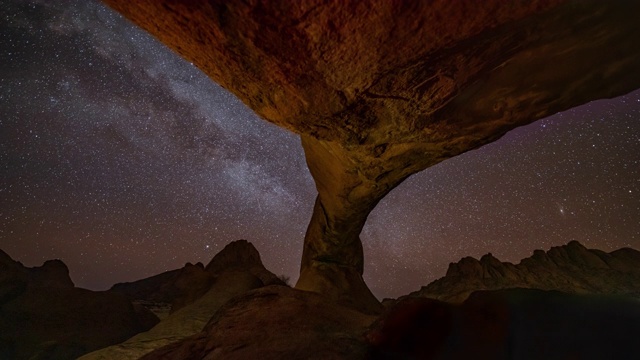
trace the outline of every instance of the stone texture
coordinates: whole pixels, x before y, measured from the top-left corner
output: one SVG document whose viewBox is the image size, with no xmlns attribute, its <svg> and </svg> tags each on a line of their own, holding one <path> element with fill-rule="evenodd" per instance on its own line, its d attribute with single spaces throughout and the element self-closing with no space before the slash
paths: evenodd
<svg viewBox="0 0 640 360">
<path fill-rule="evenodd" d="M 27 268 L 20 263 L 14 261 L 5 253 L 0 250 L 0 359 L 71 359 L 88 352 L 123 341 L 140 332 L 148 330 L 158 322 L 158 318 L 144 308 L 135 306 L 123 295 L 106 292 L 95 292 L 75 287 L 69 276 L 67 266 L 60 260 L 47 261 L 41 267 Z"/>
<path fill-rule="evenodd" d="M 522 359 L 579 359 L 583 360 L 616 359 L 638 359 L 640 352 L 636 338 L 640 328 L 640 304 L 636 299 L 606 296 L 565 294 L 558 292 L 527 289 L 511 289 L 505 290 L 475 292 L 459 306 L 426 298 L 405 298 L 388 310 L 372 327 L 366 338 L 370 346 L 367 359 L 440 359 Z"/>
<path fill-rule="evenodd" d="M 370 211 L 391 190 L 410 175 L 449 158 L 491 142 L 516 127 L 593 100 L 622 95 L 640 87 L 640 33 L 639 1 L 555 0 L 512 2 L 499 0 L 471 1 L 405 1 L 315 0 L 280 2 L 261 0 L 242 1 L 106 0 L 106 3 L 160 39 L 238 97 L 264 119 L 300 134 L 309 167 L 319 193 L 306 236 L 298 288 L 321 292 L 373 312 L 381 308 L 362 280 L 363 258 L 359 234 Z"/>
<path fill-rule="evenodd" d="M 363 359 L 366 349 L 363 334 L 375 318 L 327 300 L 318 294 L 297 290 L 282 286 L 269 286 L 246 293 L 229 301 L 213 316 L 202 332 L 178 342 L 167 345 L 141 358 L 146 360 L 157 359 L 169 360 L 210 359 L 353 359 Z"/>
<path fill-rule="evenodd" d="M 214 314 L 231 299 L 266 285 L 277 285 L 284 286 L 283 282 L 263 266 L 258 252 L 253 245 L 245 240 L 239 240 L 229 244 L 213 258 L 206 267 L 191 265 L 182 269 L 172 281 L 157 284 L 159 289 L 174 288 L 179 290 L 175 298 L 180 306 L 174 309 L 171 314 L 150 330 L 139 334 L 122 343 L 99 350 L 83 356 L 81 360 L 115 360 L 136 359 L 161 347 L 181 340 L 200 332 Z M 139 289 L 144 288 L 148 294 L 162 293 L 151 289 L 145 279 L 131 284 Z M 197 279 L 194 289 L 190 289 L 188 280 Z M 210 283 L 202 295 L 203 288 L 198 287 L 205 283 Z M 195 272 L 197 276 L 190 275 L 184 276 L 186 268 L 187 274 Z M 206 282 L 199 280 L 206 277 Z M 156 277 L 152 277 L 155 283 Z"/>
<path fill-rule="evenodd" d="M 585 294 L 597 294 L 628 295 L 640 299 L 640 252 L 630 248 L 624 248 L 608 253 L 594 249 L 588 249 L 575 240 L 566 245 L 552 248 L 547 252 L 535 250 L 532 256 L 515 265 L 507 262 L 501 262 L 490 254 L 485 255 L 479 260 L 469 257 L 465 257 L 457 263 L 450 264 L 446 276 L 435 281 L 416 292 L 407 295 L 411 297 L 426 297 L 451 302 L 463 302 L 472 293 L 477 290 L 493 290 L 513 288 L 529 288 L 547 290 L 556 290 L 568 293 Z"/>
</svg>

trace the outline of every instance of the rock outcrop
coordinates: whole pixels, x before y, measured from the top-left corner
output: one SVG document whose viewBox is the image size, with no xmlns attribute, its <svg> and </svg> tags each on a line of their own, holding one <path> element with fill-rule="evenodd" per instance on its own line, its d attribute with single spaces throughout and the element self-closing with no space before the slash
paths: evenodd
<svg viewBox="0 0 640 360">
<path fill-rule="evenodd" d="M 213 257 L 211 261 L 206 265 L 205 270 L 216 277 L 225 272 L 232 271 L 245 271 L 256 277 L 264 286 L 271 285 L 286 285 L 283 281 L 274 274 L 265 268 L 261 260 L 260 255 L 256 248 L 249 242 L 245 240 L 239 240 L 230 243 L 221 251 Z"/>
<path fill-rule="evenodd" d="M 125 296 L 106 292 L 95 292 L 74 287 L 65 264 L 59 260 L 52 260 L 45 262 L 42 267 L 28 268 L 13 260 L 5 253 L 0 250 L 0 359 L 70 359 L 100 348 L 121 342 L 138 333 L 150 329 L 158 322 L 158 318 L 144 308 L 133 305 Z"/>
<path fill-rule="evenodd" d="M 495 360 L 520 359 L 579 359 L 584 360 L 617 359 L 632 360 L 640 357 L 640 348 L 637 343 L 636 334 L 640 333 L 640 302 L 631 298 L 596 295 L 579 295 L 529 289 L 510 289 L 506 290 L 474 292 L 463 304 L 456 305 L 425 298 L 405 298 L 386 312 L 366 336 L 370 345 L 368 358 L 377 360 L 388 359 L 491 359 Z"/>
<path fill-rule="evenodd" d="M 147 278 L 132 282 L 115 284 L 109 291 L 123 294 L 133 301 L 146 307 L 155 313 L 159 318 L 164 319 L 168 315 L 193 302 L 206 293 L 212 285 L 215 280 L 215 275 L 205 271 L 202 263 L 193 264 L 187 263 L 183 268 L 169 271 Z"/>
<path fill-rule="evenodd" d="M 19 262 L 15 261 L 7 254 L 0 249 L 0 305 L 13 299 L 23 293 L 28 288 L 72 288 L 75 286 L 69 276 L 69 271 L 65 264 L 59 260 L 50 260 L 45 262 L 41 267 L 29 268 L 25 267 Z"/>
<path fill-rule="evenodd" d="M 302 291 L 282 286 L 269 286 L 249 292 L 233 299 L 223 306 L 211 319 L 201 332 L 183 340 L 163 347 L 143 357 L 144 360 L 159 359 L 167 360 L 225 359 L 363 359 L 367 350 L 363 335 L 368 326 L 374 321 L 375 317 L 364 314 L 330 301 L 315 293 Z"/>
<path fill-rule="evenodd" d="M 183 268 L 169 271 L 147 278 L 132 282 L 115 284 L 109 291 L 123 294 L 132 300 L 151 307 L 153 309 L 162 304 L 169 304 L 171 314 L 181 308 L 194 302 L 208 292 L 220 274 L 234 270 L 248 272 L 259 279 L 263 286 L 276 284 L 285 285 L 278 277 L 266 269 L 262 263 L 258 252 L 252 244 L 245 240 L 239 240 L 230 243 L 213 258 L 206 267 L 201 263 L 192 264 L 188 262 Z"/>
<path fill-rule="evenodd" d="M 132 282 L 118 283 L 112 286 L 109 291 L 120 293 L 134 300 L 143 300 L 160 303 L 167 303 L 171 304 L 179 295 L 177 290 L 174 286 L 177 277 L 183 272 L 189 272 L 188 269 L 195 266 L 203 269 L 205 267 L 200 263 L 194 264 L 188 263 L 181 269 L 170 270 L 153 276 Z"/>
<path fill-rule="evenodd" d="M 370 212 L 387 193 L 410 175 L 452 157 L 498 139 L 509 130 L 590 101 L 622 95 L 640 87 L 640 29 L 638 1 L 544 0 L 526 2 L 484 1 L 410 1 L 310 0 L 293 2 L 200 0 L 186 2 L 173 0 L 109 0 L 105 2 L 161 40 L 239 98 L 264 119 L 300 134 L 310 172 L 315 179 L 318 195 L 305 239 L 300 277 L 296 287 L 317 292 L 369 311 L 380 311 L 380 305 L 363 282 L 363 253 L 359 235 Z"/>
<path fill-rule="evenodd" d="M 163 346 L 176 342 L 200 332 L 214 314 L 228 301 L 249 291 L 269 285 L 277 285 L 287 288 L 281 280 L 263 266 L 258 252 L 253 245 L 245 240 L 239 240 L 229 244 L 212 259 L 206 267 L 195 265 L 188 266 L 175 272 L 164 281 L 159 281 L 157 276 L 135 282 L 126 286 L 118 285 L 113 288 L 128 289 L 128 294 L 149 295 L 148 300 L 154 298 L 155 294 L 173 294 L 174 304 L 179 304 L 179 308 L 174 308 L 171 314 L 150 330 L 139 334 L 122 343 L 83 356 L 81 360 L 113 360 L 136 359 Z M 196 280 L 191 288 L 189 280 Z M 202 284 L 209 284 L 207 288 L 203 288 Z M 155 284 L 155 289 L 149 284 Z M 168 293 L 165 289 L 172 289 Z"/>
<path fill-rule="evenodd" d="M 568 293 L 591 294 L 631 295 L 640 299 L 640 252 L 630 248 L 624 248 L 608 253 L 594 249 L 588 249 L 575 240 L 566 245 L 552 248 L 548 251 L 535 250 L 532 256 L 524 259 L 518 264 L 500 261 L 490 254 L 485 255 L 479 260 L 469 257 L 465 257 L 457 263 L 450 264 L 446 276 L 435 281 L 408 296 L 425 297 L 451 302 L 462 302 L 475 290 L 493 290 L 513 288 L 529 288 L 547 290 L 556 290 Z"/>
</svg>

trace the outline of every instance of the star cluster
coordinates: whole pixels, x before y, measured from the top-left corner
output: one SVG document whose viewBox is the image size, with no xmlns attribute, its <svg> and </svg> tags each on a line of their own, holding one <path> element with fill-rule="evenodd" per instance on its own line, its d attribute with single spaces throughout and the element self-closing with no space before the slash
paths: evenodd
<svg viewBox="0 0 640 360">
<path fill-rule="evenodd" d="M 197 261 L 206 262 L 229 241 L 244 238 L 256 245 L 268 269 L 296 280 L 304 235 L 316 192 L 297 136 L 258 118 L 246 106 L 174 53 L 103 5 L 93 1 L 4 1 L 0 4 L 0 248 L 29 266 L 39 265 L 46 259 L 59 258 L 67 263 L 76 286 L 102 290 L 117 282 L 134 280 Z M 477 257 L 490 251 L 502 260 L 516 261 L 538 248 L 546 249 L 576 239 L 587 246 L 610 250 L 624 246 L 640 247 L 640 91 L 623 97 L 591 103 L 512 131 L 497 142 L 449 160 L 413 176 L 388 195 L 372 213 L 361 236 L 365 250 L 365 278 L 377 297 L 400 296 L 444 275 L 448 263 L 469 255 Z"/>
</svg>

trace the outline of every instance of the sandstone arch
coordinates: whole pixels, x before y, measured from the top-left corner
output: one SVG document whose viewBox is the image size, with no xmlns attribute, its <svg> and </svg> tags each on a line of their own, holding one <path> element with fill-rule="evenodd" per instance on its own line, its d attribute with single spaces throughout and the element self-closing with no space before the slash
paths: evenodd
<svg viewBox="0 0 640 360">
<path fill-rule="evenodd" d="M 149 0 L 106 0 L 106 3 L 161 40 L 247 104 L 264 119 L 300 134 L 308 163 L 319 193 L 306 237 L 298 288 L 320 292 L 368 311 L 377 311 L 379 304 L 362 281 L 363 257 L 359 234 L 368 215 L 381 198 L 410 175 L 446 159 L 498 139 L 509 130 L 595 99 L 619 96 L 640 87 L 640 1 L 548 0 L 521 2 L 496 0 L 470 1 L 312 0 L 299 1 Z"/>
</svg>

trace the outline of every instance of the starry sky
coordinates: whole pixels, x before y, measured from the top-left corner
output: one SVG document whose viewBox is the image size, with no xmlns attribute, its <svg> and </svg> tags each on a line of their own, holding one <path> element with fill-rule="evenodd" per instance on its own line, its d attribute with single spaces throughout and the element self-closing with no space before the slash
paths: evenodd
<svg viewBox="0 0 640 360">
<path fill-rule="evenodd" d="M 46 259 L 61 258 L 68 266 L 75 285 L 100 291 L 117 282 L 131 281 L 183 266 L 187 262 L 206 262 L 231 240 L 246 239 L 256 245 L 268 270 L 297 279 L 304 235 L 311 214 L 316 191 L 307 168 L 298 136 L 264 121 L 234 97 L 147 34 L 96 1 L 75 0 L 55 1 L 0 0 L 0 248 L 27 266 L 40 266 Z M 578 240 L 588 247 L 609 251 L 626 246 L 640 248 L 640 90 L 622 97 L 590 103 L 512 131 L 497 142 L 446 161 L 409 178 L 385 198 L 371 214 L 361 236 L 365 252 L 365 279 L 378 298 L 401 296 L 444 275 L 449 264 L 465 256 L 479 257 L 489 251 L 503 261 L 516 262 L 537 250 Z"/>
</svg>

